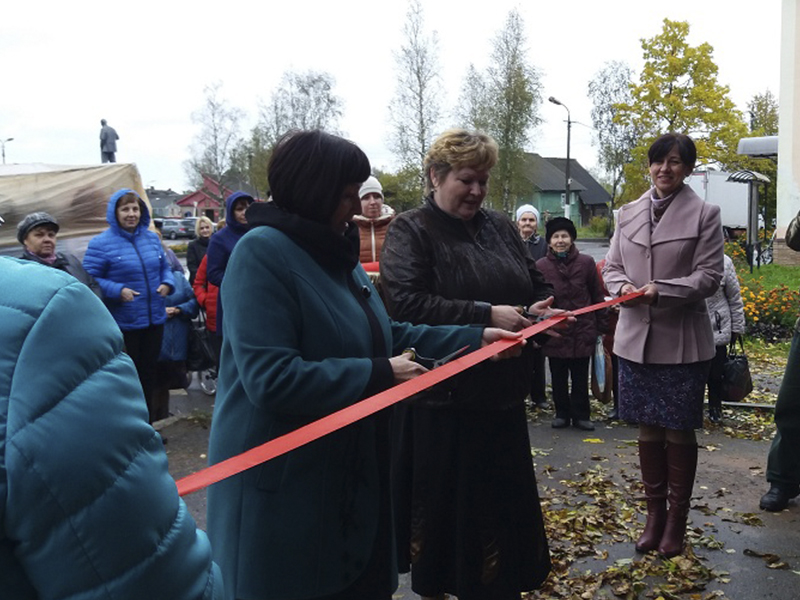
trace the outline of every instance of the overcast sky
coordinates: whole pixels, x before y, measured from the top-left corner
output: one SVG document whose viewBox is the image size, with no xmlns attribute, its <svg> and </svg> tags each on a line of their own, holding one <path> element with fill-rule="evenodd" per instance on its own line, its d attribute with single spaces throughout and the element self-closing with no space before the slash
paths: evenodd
<svg viewBox="0 0 800 600">
<path fill-rule="evenodd" d="M 407 6 L 406 0 L 320 0 L 192 2 L 180 0 L 142 0 L 126 4 L 80 0 L 69 1 L 6 0 L 0 15 L 0 139 L 15 138 L 6 144 L 7 163 L 92 164 L 99 162 L 99 120 L 104 117 L 120 134 L 118 162 L 136 162 L 146 186 L 183 191 L 189 187 L 182 167 L 197 129 L 190 115 L 202 105 L 204 85 L 221 80 L 223 97 L 246 112 L 245 130 L 256 122 L 259 100 L 267 100 L 285 70 L 324 70 L 335 76 L 337 93 L 346 103 L 341 129 L 364 150 L 375 167 L 391 170 L 397 166 L 386 144 L 389 131 L 387 106 L 395 87 L 395 64 L 392 53 L 400 47 Z M 721 85 L 729 85 L 731 97 L 741 111 L 755 94 L 768 90 L 779 96 L 780 0 L 673 0 L 659 3 L 636 0 L 554 0 L 549 2 L 500 0 L 428 0 L 424 5 L 427 28 L 437 31 L 446 107 L 455 106 L 468 65 L 486 67 L 493 37 L 504 24 L 509 10 L 518 7 L 526 25 L 530 61 L 542 74 L 543 98 L 553 95 L 570 108 L 573 125 L 571 155 L 588 168 L 595 165 L 587 84 L 606 61 L 627 61 L 638 74 L 642 65 L 641 39 L 660 34 L 664 18 L 690 22 L 689 44 L 711 43 Z M 545 156 L 566 156 L 566 111 L 545 101 L 539 111 L 545 122 L 533 133 L 530 149 Z M 452 117 L 444 125 L 458 125 Z"/>
</svg>

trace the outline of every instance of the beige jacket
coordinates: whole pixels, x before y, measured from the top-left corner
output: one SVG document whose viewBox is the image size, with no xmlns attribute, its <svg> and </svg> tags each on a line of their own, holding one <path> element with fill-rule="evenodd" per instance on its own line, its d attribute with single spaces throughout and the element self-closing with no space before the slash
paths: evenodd
<svg viewBox="0 0 800 600">
<path fill-rule="evenodd" d="M 633 362 L 649 364 L 687 364 L 711 359 L 715 353 L 714 338 L 704 299 L 714 294 L 719 287 L 723 271 L 723 239 L 719 207 L 704 202 L 687 185 L 679 192 L 651 234 L 651 190 L 637 201 L 621 207 L 616 229 L 603 271 L 604 280 L 611 294 L 617 297 L 625 283 L 631 283 L 638 288 L 653 281 L 659 291 L 654 305 L 622 306 L 615 336 L 614 353 Z"/>
</svg>

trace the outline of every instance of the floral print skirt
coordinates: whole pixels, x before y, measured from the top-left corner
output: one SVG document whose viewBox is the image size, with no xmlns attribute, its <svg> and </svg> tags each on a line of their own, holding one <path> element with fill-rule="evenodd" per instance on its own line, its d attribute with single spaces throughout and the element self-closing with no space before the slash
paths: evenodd
<svg viewBox="0 0 800 600">
<path fill-rule="evenodd" d="M 619 409 L 621 418 L 629 422 L 678 430 L 698 429 L 703 426 L 703 407 L 705 388 L 711 361 L 672 365 L 636 363 L 619 357 Z"/>
</svg>

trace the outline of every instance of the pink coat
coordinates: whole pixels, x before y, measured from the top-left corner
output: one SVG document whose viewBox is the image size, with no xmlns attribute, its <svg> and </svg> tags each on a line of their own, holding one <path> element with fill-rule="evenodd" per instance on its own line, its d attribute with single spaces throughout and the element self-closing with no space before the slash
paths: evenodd
<svg viewBox="0 0 800 600">
<path fill-rule="evenodd" d="M 711 359 L 715 354 L 713 333 L 705 302 L 719 287 L 723 271 L 723 239 L 719 207 L 704 202 L 687 186 L 683 186 L 651 234 L 651 192 L 620 209 L 617 226 L 603 272 L 604 281 L 611 294 L 617 297 L 625 283 L 631 283 L 638 288 L 652 281 L 658 288 L 658 297 L 654 305 L 622 306 L 615 336 L 614 353 L 625 359 L 642 364 L 687 364 Z"/>
</svg>

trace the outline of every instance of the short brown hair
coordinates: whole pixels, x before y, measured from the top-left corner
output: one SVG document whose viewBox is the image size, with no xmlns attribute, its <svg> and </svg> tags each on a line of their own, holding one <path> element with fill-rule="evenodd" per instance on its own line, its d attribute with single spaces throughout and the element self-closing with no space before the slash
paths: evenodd
<svg viewBox="0 0 800 600">
<path fill-rule="evenodd" d="M 499 149 L 497 143 L 489 136 L 481 132 L 475 132 L 464 129 L 451 129 L 442 133 L 434 142 L 429 149 L 424 162 L 424 167 L 426 182 L 426 193 L 430 193 L 434 187 L 430 175 L 432 168 L 439 179 L 444 179 L 453 168 L 471 167 L 480 170 L 489 170 L 497 164 Z"/>
</svg>

